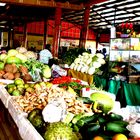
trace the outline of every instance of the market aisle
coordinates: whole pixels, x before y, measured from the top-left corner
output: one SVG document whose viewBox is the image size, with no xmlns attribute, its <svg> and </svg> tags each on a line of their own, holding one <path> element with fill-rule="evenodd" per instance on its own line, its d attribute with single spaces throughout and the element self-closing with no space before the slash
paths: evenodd
<svg viewBox="0 0 140 140">
<path fill-rule="evenodd" d="M 19 135 L 18 130 L 12 119 L 10 115 L 5 108 L 0 99 L 0 140 L 22 140 L 20 136 Z"/>
</svg>

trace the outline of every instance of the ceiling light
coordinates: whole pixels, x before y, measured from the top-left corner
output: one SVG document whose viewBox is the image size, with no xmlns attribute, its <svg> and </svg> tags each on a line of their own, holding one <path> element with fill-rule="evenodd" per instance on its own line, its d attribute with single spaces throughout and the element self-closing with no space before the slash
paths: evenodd
<svg viewBox="0 0 140 140">
<path fill-rule="evenodd" d="M 0 1 L 0 6 L 5 6 L 7 4 L 5 3 L 1 3 Z"/>
</svg>

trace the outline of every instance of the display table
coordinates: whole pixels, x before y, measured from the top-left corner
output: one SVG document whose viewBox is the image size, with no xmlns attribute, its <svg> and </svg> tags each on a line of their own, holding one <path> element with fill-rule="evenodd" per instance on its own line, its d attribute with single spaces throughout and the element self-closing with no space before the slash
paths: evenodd
<svg viewBox="0 0 140 140">
<path fill-rule="evenodd" d="M 4 87 L 5 86 L 0 86 L 0 98 L 6 108 L 12 117 L 18 128 L 19 132 L 20 135 L 23 140 L 29 140 L 27 139 L 34 140 L 43 140 L 42 136 L 40 135 L 28 120 L 27 117 L 26 119 L 27 114 L 23 113 L 14 101 L 14 97 L 9 95 L 9 94 Z"/>
<path fill-rule="evenodd" d="M 121 103 L 121 106 L 131 105 L 133 106 L 140 105 L 140 98 L 139 93 L 140 89 L 140 85 L 131 83 L 126 83 L 125 81 L 115 80 L 108 80 L 107 78 L 103 78 L 102 76 L 95 75 L 91 75 L 84 73 L 80 72 L 70 69 L 68 71 L 68 76 L 71 76 L 75 78 L 80 79 L 84 81 L 88 82 L 89 85 L 93 83 L 94 83 L 96 87 L 99 87 L 111 93 L 116 95 L 117 96 L 117 100 Z"/>
</svg>

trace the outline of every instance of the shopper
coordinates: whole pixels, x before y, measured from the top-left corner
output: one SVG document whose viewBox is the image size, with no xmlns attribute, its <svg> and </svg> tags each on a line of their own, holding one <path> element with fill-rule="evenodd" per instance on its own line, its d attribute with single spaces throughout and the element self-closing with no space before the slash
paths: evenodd
<svg viewBox="0 0 140 140">
<path fill-rule="evenodd" d="M 49 44 L 47 44 L 44 49 L 40 51 L 39 56 L 39 61 L 45 64 L 48 64 L 49 60 L 53 58 L 52 54 L 50 50 L 51 50 L 51 45 Z"/>
<path fill-rule="evenodd" d="M 102 51 L 103 56 L 104 54 L 104 59 L 106 59 L 106 55 L 107 51 L 106 48 L 103 48 Z"/>
</svg>

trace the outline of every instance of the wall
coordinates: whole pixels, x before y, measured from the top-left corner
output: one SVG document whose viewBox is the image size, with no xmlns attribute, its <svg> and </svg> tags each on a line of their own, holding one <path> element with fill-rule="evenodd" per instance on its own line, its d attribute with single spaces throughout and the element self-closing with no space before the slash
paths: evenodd
<svg viewBox="0 0 140 140">
<path fill-rule="evenodd" d="M 73 46 L 77 46 L 79 45 L 79 41 L 81 28 L 80 26 L 71 24 L 71 23 L 66 22 L 62 22 L 61 25 L 61 37 L 60 46 L 63 46 L 65 44 L 70 44 L 69 47 L 72 47 L 70 46 L 74 44 L 70 42 L 74 42 L 75 45 Z M 41 22 L 36 22 L 30 23 L 27 25 L 28 35 L 28 44 L 30 48 L 32 44 L 36 47 L 37 47 L 38 50 L 42 49 L 43 45 L 41 43 L 43 39 L 44 29 L 44 23 L 43 21 Z M 48 43 L 52 45 L 53 38 L 54 26 L 54 22 L 53 20 L 49 20 L 48 23 L 47 33 L 48 37 L 47 38 L 47 42 L 45 43 Z M 24 41 L 23 40 L 23 27 L 16 27 L 15 30 L 17 34 L 15 36 L 16 40 L 18 40 L 20 42 Z M 92 47 L 94 43 L 91 42 L 95 42 L 96 35 L 95 34 L 92 30 L 89 30 L 88 33 L 88 37 L 87 37 L 89 41 L 87 44 L 87 48 L 90 44 Z"/>
</svg>

